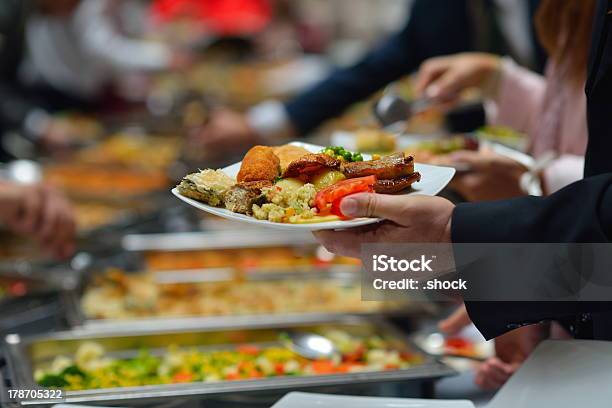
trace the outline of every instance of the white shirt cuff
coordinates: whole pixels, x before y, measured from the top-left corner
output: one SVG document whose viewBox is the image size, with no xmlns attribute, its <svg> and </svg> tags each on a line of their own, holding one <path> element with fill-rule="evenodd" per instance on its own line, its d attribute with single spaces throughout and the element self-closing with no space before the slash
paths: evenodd
<svg viewBox="0 0 612 408">
<path fill-rule="evenodd" d="M 25 119 L 23 124 L 26 135 L 31 139 L 36 140 L 44 135 L 48 128 L 51 122 L 51 117 L 48 113 L 41 109 L 34 109 L 28 113 Z"/>
<path fill-rule="evenodd" d="M 269 100 L 261 103 L 251 108 L 247 113 L 247 120 L 252 129 L 260 136 L 264 139 L 268 139 L 288 133 L 291 127 L 290 119 L 283 104 L 279 101 Z"/>
</svg>

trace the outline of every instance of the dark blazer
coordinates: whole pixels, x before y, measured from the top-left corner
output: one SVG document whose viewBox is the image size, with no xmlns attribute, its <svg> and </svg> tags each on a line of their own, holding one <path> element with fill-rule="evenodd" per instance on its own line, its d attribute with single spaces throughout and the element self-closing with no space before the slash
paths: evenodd
<svg viewBox="0 0 612 408">
<path fill-rule="evenodd" d="M 586 157 L 585 179 L 570 186 L 547 198 L 530 197 L 498 202 L 464 204 L 458 205 L 453 215 L 452 242 L 504 242 L 521 243 L 540 242 L 547 243 L 562 242 L 609 243 L 612 239 L 612 90 L 612 0 L 599 0 L 596 14 L 586 90 L 588 107 L 589 142 Z M 612 340 L 612 302 L 552 302 L 544 303 L 522 302 L 466 302 L 468 311 L 474 323 L 486 338 L 496 337 L 514 328 L 545 320 L 560 320 L 576 337 Z M 495 269 L 488 274 L 479 276 L 485 285 L 495 285 Z M 470 268 L 460 268 L 459 273 L 470 276 Z"/>
<path fill-rule="evenodd" d="M 409 20 L 402 30 L 366 55 L 361 61 L 351 67 L 338 70 L 325 80 L 286 104 L 286 109 L 293 125 L 300 134 L 304 135 L 320 125 L 326 120 L 339 115 L 351 105 L 368 97 L 390 83 L 417 70 L 422 62 L 431 57 L 470 51 L 484 51 L 502 55 L 507 54 L 508 50 L 500 33 L 498 42 L 485 40 L 488 36 L 482 34 L 483 25 L 493 22 L 480 19 L 473 10 L 472 4 L 478 4 L 480 0 L 417 0 L 412 7 Z M 545 62 L 545 55 L 535 39 L 535 31 L 532 27 L 532 35 L 535 52 L 535 69 L 541 71 Z M 539 5 L 539 0 L 529 0 L 530 12 L 532 16 Z M 493 23 L 493 32 L 499 32 Z"/>
<path fill-rule="evenodd" d="M 17 75 L 19 65 L 23 57 L 25 46 L 24 33 L 25 21 L 30 0 L 1 0 L 0 5 L 0 131 L 19 123 L 25 116 L 31 107 L 27 99 L 20 95 Z"/>
</svg>

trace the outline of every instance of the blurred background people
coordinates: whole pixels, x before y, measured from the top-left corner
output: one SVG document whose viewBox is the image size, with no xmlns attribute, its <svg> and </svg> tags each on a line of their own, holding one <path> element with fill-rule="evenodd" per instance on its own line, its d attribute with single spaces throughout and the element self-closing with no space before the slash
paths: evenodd
<svg viewBox="0 0 612 408">
<path fill-rule="evenodd" d="M 113 79 L 131 72 L 167 69 L 187 64 L 188 58 L 184 52 L 176 51 L 163 44 L 130 37 L 125 34 L 121 25 L 121 12 L 129 1 L 109 0 L 7 0 L 0 3 L 0 31 L 5 39 L 0 46 L 0 58 L 3 62 L 0 72 L 0 133 L 14 128 L 43 145 L 52 148 L 61 147 L 69 143 L 72 134 L 79 131 L 53 118 L 52 113 L 72 109 L 83 111 L 102 106 Z"/>
<path fill-rule="evenodd" d="M 351 105 L 366 98 L 390 83 L 416 70 L 424 60 L 431 57 L 466 51 L 484 51 L 501 55 L 509 55 L 524 65 L 538 70 L 542 68 L 545 58 L 535 38 L 535 32 L 531 20 L 540 1 L 534 0 L 506 1 L 471 0 L 459 1 L 437 0 L 416 0 L 412 7 L 408 21 L 401 31 L 373 50 L 351 67 L 338 70 L 316 86 L 284 104 L 277 101 L 268 101 L 254 107 L 244 114 L 222 108 L 214 113 L 208 125 L 195 136 L 204 147 L 220 151 L 230 148 L 235 151 L 238 146 L 246 147 L 259 142 L 278 143 L 288 137 L 304 136 L 327 120 L 340 114 Z"/>
<path fill-rule="evenodd" d="M 488 98 L 487 105 L 489 123 L 511 127 L 529 136 L 528 152 L 537 159 L 545 160 L 540 173 L 546 192 L 552 193 L 582 178 L 587 140 L 586 98 L 584 90 L 594 6 L 594 1 L 566 1 L 562 5 L 554 1 L 543 1 L 536 20 L 539 37 L 550 57 L 544 76 L 520 66 L 510 59 L 484 54 L 464 54 L 427 60 L 419 72 L 416 91 L 438 100 L 446 100 L 464 89 L 474 87 L 480 88 Z M 526 169 L 516 161 L 489 152 L 458 152 L 449 157 L 450 163 L 466 163 L 473 169 L 467 174 L 459 174 L 454 181 L 454 187 L 471 201 L 502 199 L 524 194 L 519 182 Z"/>
<path fill-rule="evenodd" d="M 75 250 L 75 224 L 74 213 L 70 204 L 60 193 L 50 186 L 41 184 L 23 185 L 0 180 L 0 223 L 12 231 L 29 239 L 38 241 L 44 249 L 57 258 L 65 259 L 72 255 Z"/>
</svg>

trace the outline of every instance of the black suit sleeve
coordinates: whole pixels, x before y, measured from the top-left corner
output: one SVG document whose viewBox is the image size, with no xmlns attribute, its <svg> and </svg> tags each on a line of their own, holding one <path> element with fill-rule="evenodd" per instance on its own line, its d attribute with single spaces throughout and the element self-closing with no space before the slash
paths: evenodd
<svg viewBox="0 0 612 408">
<path fill-rule="evenodd" d="M 336 71 L 326 80 L 286 104 L 286 109 L 293 125 L 301 135 L 305 135 L 326 120 L 340 114 L 352 104 L 368 97 L 388 84 L 416 70 L 424 60 L 432 56 L 445 55 L 470 50 L 469 16 L 465 1 L 429 0 L 417 0 L 413 6 L 410 19 L 401 31 L 373 50 L 354 66 Z"/>
<path fill-rule="evenodd" d="M 22 129 L 23 123 L 29 113 L 39 106 L 36 102 L 35 98 L 30 98 L 27 92 L 21 88 L 10 83 L 0 79 L 0 127 L 6 130 L 11 129 Z"/>
<path fill-rule="evenodd" d="M 609 242 L 612 235 L 612 192 L 612 173 L 586 179 L 575 183 L 546 198 L 536 197 L 529 197 L 493 202 L 459 204 L 455 210 L 453 218 L 453 243 L 472 242 L 478 243 L 489 242 L 509 243 L 514 242 L 526 243 L 535 242 Z"/>
<path fill-rule="evenodd" d="M 566 242 L 609 243 L 612 236 L 612 174 L 604 174 L 578 182 L 547 198 L 530 197 L 496 202 L 459 204 L 454 211 L 452 225 L 452 243 L 543 243 Z M 558 320 L 583 313 L 598 312 L 612 310 L 612 305 L 604 302 L 500 302 L 466 301 L 467 310 L 473 322 L 488 340 L 520 326 L 547 320 Z M 499 280 L 495 275 L 496 271 L 491 269 L 490 273 L 477 275 L 479 287 L 494 287 Z M 470 273 L 470 267 L 460 268 L 457 272 L 468 279 L 475 279 Z M 467 292 L 466 299 L 476 299 L 480 295 Z M 460 256 L 456 249 L 456 258 Z"/>
<path fill-rule="evenodd" d="M 36 106 L 34 101 L 18 84 L 17 72 L 23 56 L 25 47 L 24 32 L 27 1 L 13 0 L 0 1 L 0 130 L 3 130 L 20 127 L 27 114 Z"/>
</svg>

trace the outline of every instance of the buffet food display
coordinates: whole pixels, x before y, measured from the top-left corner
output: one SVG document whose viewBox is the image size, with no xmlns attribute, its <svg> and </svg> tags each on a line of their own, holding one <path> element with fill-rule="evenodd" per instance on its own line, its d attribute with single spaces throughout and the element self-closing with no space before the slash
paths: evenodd
<svg viewBox="0 0 612 408">
<path fill-rule="evenodd" d="M 336 256 L 326 253 L 322 256 L 318 256 L 315 252 L 316 248 L 311 245 L 299 248 L 286 246 L 280 247 L 246 248 L 230 248 L 210 250 L 176 251 L 164 251 L 158 250 L 148 251 L 143 254 L 146 269 L 154 271 L 159 270 L 174 270 L 220 268 L 230 268 L 247 272 L 251 271 L 282 272 L 304 270 L 311 271 L 318 267 L 326 267 L 332 265 L 344 265 L 356 267 L 360 267 L 360 261 L 354 258 Z"/>
<path fill-rule="evenodd" d="M 368 383 L 421 382 L 449 375 L 454 372 L 415 348 L 392 326 L 380 320 L 349 317 L 279 324 L 252 321 L 234 326 L 163 329 L 148 329 L 133 333 L 81 331 L 64 332 L 30 337 L 8 336 L 5 341 L 13 384 L 17 388 L 43 387 L 64 389 L 66 403 L 131 404 L 149 405 L 183 397 L 233 395 L 244 392 L 275 393 L 279 396 L 288 390 L 307 386 L 314 390 L 324 386 L 347 387 Z M 332 343 L 335 352 L 327 357 L 307 358 L 291 339 L 297 334 L 322 336 Z"/>
<path fill-rule="evenodd" d="M 119 270 L 111 270 L 93 280 L 92 284 L 86 288 L 81 301 L 81 308 L 89 319 L 128 319 L 158 317 L 176 317 L 195 316 L 204 317 L 221 316 L 294 314 L 301 313 L 369 313 L 390 310 L 391 305 L 381 302 L 363 302 L 357 273 L 351 272 L 340 274 L 290 274 L 256 275 L 241 279 L 229 279 L 221 281 L 197 281 L 208 276 L 195 272 L 185 271 L 178 282 L 166 283 L 158 278 L 154 272 L 128 274 Z"/>
<path fill-rule="evenodd" d="M 468 136 L 458 136 L 460 135 L 446 138 L 423 141 L 410 146 L 410 151 L 416 153 L 421 161 L 434 164 L 444 160 L 443 156 L 458 151 L 463 150 L 474 151 L 478 150 L 480 145 L 478 139 Z"/>
<path fill-rule="evenodd" d="M 109 166 L 132 168 L 149 170 L 164 171 L 179 158 L 182 143 L 179 138 L 168 136 L 159 136 L 125 133 L 119 133 L 110 136 L 96 145 L 83 149 L 77 153 L 74 159 L 79 163 L 108 167 Z"/>
<path fill-rule="evenodd" d="M 239 344 L 234 347 L 205 350 L 199 350 L 195 347 L 179 347 L 171 345 L 160 355 L 154 355 L 148 350 L 143 348 L 132 358 L 117 358 L 106 353 L 103 346 L 95 342 L 83 342 L 72 357 L 58 356 L 52 362 L 50 368 L 35 371 L 35 379 L 40 386 L 78 390 L 198 382 L 234 381 L 287 376 L 321 376 L 348 373 L 387 371 L 407 369 L 424 361 L 423 356 L 414 352 L 395 350 L 389 342 L 376 335 L 366 336 L 354 336 L 345 331 L 331 329 L 317 333 L 329 339 L 339 353 L 331 358 L 310 360 L 293 351 L 286 333 L 280 332 L 277 344 Z"/>
<path fill-rule="evenodd" d="M 46 167 L 44 171 L 45 180 L 71 195 L 77 197 L 94 198 L 133 197 L 163 190 L 171 183 L 166 171 L 156 170 L 147 170 L 100 166 L 89 164 L 71 163 L 69 164 L 53 164 Z"/>
</svg>

